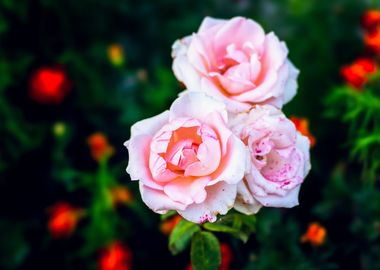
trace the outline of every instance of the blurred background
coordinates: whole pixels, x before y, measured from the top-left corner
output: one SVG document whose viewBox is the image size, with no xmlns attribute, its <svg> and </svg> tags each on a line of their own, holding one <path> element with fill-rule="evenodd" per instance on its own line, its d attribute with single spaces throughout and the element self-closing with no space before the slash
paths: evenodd
<svg viewBox="0 0 380 270">
<path fill-rule="evenodd" d="M 130 127 L 134 122 L 161 112 L 169 107 L 181 89 L 171 70 L 171 45 L 177 39 L 196 31 L 205 16 L 228 18 L 239 15 L 259 21 L 267 32 L 274 31 L 288 46 L 291 60 L 300 70 L 298 96 L 283 109 L 316 142 L 311 151 L 312 170 L 301 189 L 299 206 L 292 209 L 262 209 L 257 215 L 256 233 L 246 244 L 223 235 L 218 236 L 229 248 L 229 269 L 380 269 L 380 194 L 378 180 L 380 161 L 380 86 L 377 70 L 363 84 L 352 83 L 358 69 L 348 65 L 364 55 L 376 64 L 380 50 L 380 35 L 376 36 L 376 30 L 363 30 L 362 17 L 366 11 L 380 7 L 379 1 L 351 0 L 182 0 L 64 0 L 0 0 L 0 269 L 97 269 L 106 270 L 151 269 L 186 269 L 189 264 L 189 251 L 173 257 L 167 247 L 168 235 L 176 222 L 176 217 L 163 222 L 141 202 L 137 182 L 131 182 L 125 171 L 128 160 L 127 152 L 123 144 L 129 137 Z"/>
</svg>

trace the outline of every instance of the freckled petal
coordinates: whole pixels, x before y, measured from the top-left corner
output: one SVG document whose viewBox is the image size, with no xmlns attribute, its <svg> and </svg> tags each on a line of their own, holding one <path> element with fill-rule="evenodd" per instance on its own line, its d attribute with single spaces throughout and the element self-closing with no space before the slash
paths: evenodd
<svg viewBox="0 0 380 270">
<path fill-rule="evenodd" d="M 157 190 L 150 188 L 146 186 L 141 182 L 139 184 L 141 196 L 142 196 L 142 199 L 147 206 L 155 212 L 160 213 L 167 212 L 165 211 L 172 210 L 184 210 L 186 209 L 186 205 L 179 202 L 176 202 L 172 200 L 162 191 Z"/>
<path fill-rule="evenodd" d="M 170 120 L 182 117 L 192 117 L 201 120 L 207 119 L 207 117 L 210 113 L 217 112 L 221 114 L 226 123 L 227 121 L 227 112 L 224 104 L 208 96 L 204 93 L 200 92 L 194 92 L 190 91 L 185 93 L 175 100 L 172 105 L 170 109 Z"/>
<path fill-rule="evenodd" d="M 207 221 L 211 222 L 215 222 L 218 214 L 225 215 L 233 206 L 236 196 L 236 185 L 230 185 L 224 182 L 220 182 L 212 186 L 209 186 L 206 188 L 207 196 L 206 200 L 200 204 L 194 204 L 190 205 L 185 209 L 177 212 L 184 218 L 195 223 L 203 223 Z"/>
<path fill-rule="evenodd" d="M 250 190 L 249 190 L 247 185 L 246 184 L 244 179 L 243 181 L 239 182 L 239 183 L 237 187 L 237 197 L 234 205 L 234 209 L 238 211 L 247 215 L 255 214 L 259 211 L 262 206 L 251 194 Z"/>
<path fill-rule="evenodd" d="M 270 194 L 264 197 L 260 197 L 259 203 L 260 202 L 263 206 L 270 207 L 279 207 L 290 208 L 299 205 L 298 196 L 300 188 L 300 185 L 291 190 L 283 196 L 278 196 Z"/>
</svg>

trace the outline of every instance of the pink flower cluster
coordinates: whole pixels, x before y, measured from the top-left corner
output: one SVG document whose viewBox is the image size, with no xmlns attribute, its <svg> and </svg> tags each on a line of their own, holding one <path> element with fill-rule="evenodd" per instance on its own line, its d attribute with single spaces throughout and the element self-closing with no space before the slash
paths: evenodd
<svg viewBox="0 0 380 270">
<path fill-rule="evenodd" d="M 265 34 L 261 26 L 252 20 L 240 17 L 225 20 L 215 19 L 206 17 L 197 32 L 175 42 L 173 46 L 173 68 L 175 76 L 188 88 L 173 103 L 169 110 L 151 118 L 139 121 L 131 127 L 131 138 L 125 143 L 129 153 L 129 162 L 127 170 L 132 180 L 138 180 L 143 201 L 154 211 L 161 214 L 174 209 L 184 218 L 195 223 L 214 222 L 219 214 L 224 215 L 232 208 L 246 214 L 256 213 L 261 207 L 292 207 L 297 205 L 300 186 L 310 169 L 309 152 L 310 144 L 308 139 L 297 131 L 294 125 L 281 111 L 282 106 L 296 95 L 298 71 L 287 57 L 288 51 L 285 43 L 280 41 L 274 33 Z"/>
</svg>

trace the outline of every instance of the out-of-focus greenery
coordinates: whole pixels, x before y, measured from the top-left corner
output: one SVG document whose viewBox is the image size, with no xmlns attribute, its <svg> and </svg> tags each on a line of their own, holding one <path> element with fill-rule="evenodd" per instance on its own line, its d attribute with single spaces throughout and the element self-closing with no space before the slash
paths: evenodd
<svg viewBox="0 0 380 270">
<path fill-rule="evenodd" d="M 171 256 L 167 237 L 159 231 L 160 218 L 141 203 L 137 183 L 131 182 L 125 172 L 128 157 L 123 143 L 129 136 L 130 126 L 136 121 L 159 113 L 167 108 L 181 90 L 171 70 L 171 45 L 176 39 L 195 32 L 205 16 L 228 18 L 239 15 L 251 18 L 262 24 L 266 31 L 273 31 L 286 42 L 290 52 L 289 57 L 300 70 L 298 96 L 284 108 L 287 114 L 307 117 L 317 142 L 311 153 L 313 169 L 303 185 L 300 195 L 300 206 L 292 209 L 262 209 L 256 216 L 256 232 L 246 243 L 222 233 L 216 233 L 220 241 L 229 243 L 234 253 L 233 269 L 380 269 L 380 193 L 378 189 L 378 127 L 361 120 L 368 114 L 378 123 L 378 92 L 348 92 L 347 88 L 332 89 L 341 83 L 339 68 L 363 53 L 363 46 L 360 27 L 360 17 L 367 8 L 379 7 L 378 1 L 348 0 L 198 0 L 109 0 L 64 0 L 1 0 L 0 5 L 0 237 L 0 269 L 96 269 L 98 250 L 113 240 L 120 240 L 128 245 L 133 253 L 133 269 L 185 269 L 190 260 L 190 248 L 188 244 L 179 256 Z M 64 65 L 73 84 L 73 89 L 65 101 L 57 105 L 42 105 L 31 99 L 28 94 L 30 77 L 37 68 L 58 63 Z M 52 239 L 47 228 L 48 208 L 58 201 L 68 201 L 86 210 L 85 216 L 72 236 L 66 239 Z M 115 149 L 115 155 L 104 163 L 93 161 L 86 141 L 89 135 L 99 131 L 106 134 Z M 309 223 L 319 221 L 327 229 L 327 240 L 323 246 L 313 247 L 299 241 Z M 116 185 L 126 185 L 133 194 L 133 202 L 116 208 L 111 205 L 105 191 Z M 124 49 L 125 62 L 117 66 L 110 64 L 106 50 L 113 44 L 120 44 Z M 55 135 L 52 129 L 57 122 L 64 124 L 66 132 L 62 137 Z M 372 185 L 368 185 L 361 177 L 371 171 Z"/>
</svg>

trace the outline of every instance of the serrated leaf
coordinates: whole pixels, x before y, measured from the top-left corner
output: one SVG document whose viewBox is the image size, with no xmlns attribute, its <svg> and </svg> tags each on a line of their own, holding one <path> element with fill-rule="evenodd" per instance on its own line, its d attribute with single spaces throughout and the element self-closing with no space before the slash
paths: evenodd
<svg viewBox="0 0 380 270">
<path fill-rule="evenodd" d="M 218 239 L 211 233 L 202 231 L 204 232 L 199 232 L 194 235 L 192 239 L 191 252 L 191 258 L 192 266 L 194 270 L 218 270 L 221 264 L 221 252 L 219 243 Z"/>
<path fill-rule="evenodd" d="M 173 255 L 175 255 L 183 251 L 188 245 L 194 233 L 195 233 L 201 230 L 200 229 L 198 225 L 194 223 L 185 220 L 181 220 L 176 226 L 172 232 L 169 238 L 169 249 Z"/>
</svg>

